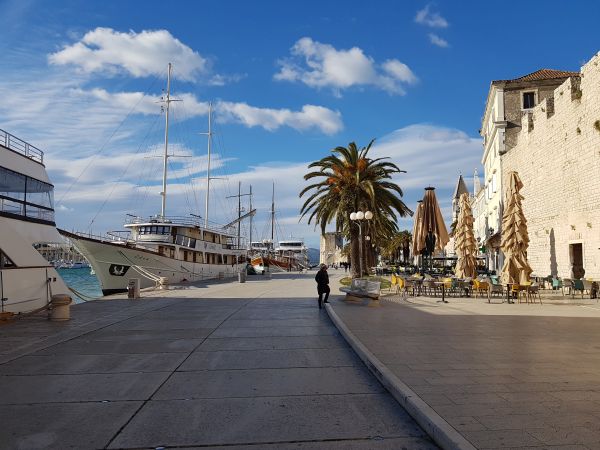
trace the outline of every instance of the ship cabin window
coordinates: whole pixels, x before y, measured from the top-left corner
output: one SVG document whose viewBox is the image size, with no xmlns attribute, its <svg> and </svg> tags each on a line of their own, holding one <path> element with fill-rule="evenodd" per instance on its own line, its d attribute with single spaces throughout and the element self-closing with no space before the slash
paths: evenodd
<svg viewBox="0 0 600 450">
<path fill-rule="evenodd" d="M 141 235 L 146 234 L 165 235 L 169 235 L 171 231 L 171 227 L 169 226 L 140 226 L 138 229 L 138 233 Z"/>
<path fill-rule="evenodd" d="M 191 248 L 195 248 L 196 244 L 196 239 L 191 238 L 183 235 L 177 234 L 175 237 L 175 244 Z"/>
<path fill-rule="evenodd" d="M 12 268 L 16 267 L 16 266 L 8 256 L 1 249 L 0 251 L 0 269 L 8 268 Z"/>
<path fill-rule="evenodd" d="M 4 167 L 0 167 L 0 212 L 19 215 L 54 223 L 53 194 L 53 185 L 38 180 L 13 171 Z"/>
<path fill-rule="evenodd" d="M 522 103 L 522 107 L 524 110 L 533 108 L 535 105 L 535 93 L 536 92 L 533 91 L 529 92 L 523 92 L 522 95 L 523 102 Z"/>
</svg>

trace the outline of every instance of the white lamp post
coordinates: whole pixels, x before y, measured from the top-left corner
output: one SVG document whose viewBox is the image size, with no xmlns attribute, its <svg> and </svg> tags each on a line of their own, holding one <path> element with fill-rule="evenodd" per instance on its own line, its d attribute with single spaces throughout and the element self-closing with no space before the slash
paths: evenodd
<svg viewBox="0 0 600 450">
<path fill-rule="evenodd" d="M 373 217 L 373 213 L 370 211 L 362 212 L 364 211 L 359 211 L 350 213 L 350 220 L 354 222 L 358 225 L 359 229 L 359 263 L 360 277 L 363 273 L 363 257 L 362 252 L 363 254 L 362 245 L 362 231 L 361 220 L 371 220 Z"/>
</svg>

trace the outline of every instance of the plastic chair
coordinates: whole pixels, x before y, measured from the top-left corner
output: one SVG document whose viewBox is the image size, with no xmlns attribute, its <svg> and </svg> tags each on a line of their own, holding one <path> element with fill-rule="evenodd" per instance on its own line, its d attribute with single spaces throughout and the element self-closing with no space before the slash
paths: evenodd
<svg viewBox="0 0 600 450">
<path fill-rule="evenodd" d="M 573 299 L 576 291 L 580 291 L 581 293 L 581 297 L 583 300 L 584 292 L 584 286 L 583 281 L 579 279 L 576 279 L 571 281 L 573 282 L 572 293 Z"/>
<path fill-rule="evenodd" d="M 527 295 L 532 302 L 533 303 L 535 303 L 535 297 L 537 294 L 540 304 L 542 304 L 542 301 L 541 296 L 539 292 L 540 286 L 535 283 L 527 287 Z"/>
<path fill-rule="evenodd" d="M 557 290 L 562 289 L 562 280 L 559 278 L 552 278 L 552 288 L 553 290 Z"/>
<path fill-rule="evenodd" d="M 562 292 L 563 298 L 565 294 L 565 291 L 567 288 L 569 296 L 572 293 L 573 289 L 573 280 L 566 278 L 562 280 Z"/>
</svg>

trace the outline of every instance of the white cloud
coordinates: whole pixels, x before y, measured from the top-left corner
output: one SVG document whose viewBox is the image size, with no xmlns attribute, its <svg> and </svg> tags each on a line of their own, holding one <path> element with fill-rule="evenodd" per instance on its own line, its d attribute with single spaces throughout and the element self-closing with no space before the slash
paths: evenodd
<svg viewBox="0 0 600 450">
<path fill-rule="evenodd" d="M 179 41 L 166 30 L 145 30 L 139 33 L 132 31 L 124 33 L 108 28 L 99 27 L 94 30 L 87 32 L 79 42 L 66 46 L 61 50 L 50 55 L 48 59 L 51 64 L 60 65 L 70 64 L 75 66 L 85 73 L 101 72 L 111 74 L 125 72 L 135 77 L 144 77 L 152 75 L 163 75 L 166 71 L 167 63 L 172 62 L 178 78 L 183 80 L 194 81 L 201 75 L 207 75 L 210 71 L 210 64 L 208 60 L 192 49 Z"/>
<path fill-rule="evenodd" d="M 424 9 L 418 11 L 415 17 L 415 22 L 419 24 L 433 28 L 447 28 L 449 25 L 446 19 L 437 12 L 431 12 L 431 5 L 427 4 Z"/>
<path fill-rule="evenodd" d="M 304 37 L 297 41 L 291 49 L 291 57 L 278 62 L 281 70 L 274 75 L 274 79 L 280 81 L 302 82 L 308 86 L 316 88 L 331 88 L 338 96 L 341 90 L 356 86 L 373 86 L 392 94 L 405 94 L 403 84 L 412 84 L 416 82 L 417 78 L 408 66 L 396 59 L 390 59 L 379 65 L 369 56 L 364 54 L 363 50 L 357 47 L 347 49 L 337 50 L 333 46 L 315 41 L 308 37 Z"/>
<path fill-rule="evenodd" d="M 432 44 L 442 48 L 446 48 L 450 46 L 448 42 L 437 35 L 433 33 L 429 33 L 428 36 Z"/>
<path fill-rule="evenodd" d="M 292 111 L 288 109 L 280 109 L 260 108 L 251 106 L 245 103 L 235 103 L 222 101 L 217 103 L 216 108 L 219 120 L 224 122 L 231 121 L 241 123 L 248 127 L 260 126 L 270 131 L 276 130 L 282 126 L 288 126 L 297 130 L 302 131 L 315 128 L 328 135 L 334 134 L 343 129 L 343 125 L 340 112 L 331 110 L 324 107 L 312 105 L 304 105 L 300 111 Z"/>
</svg>

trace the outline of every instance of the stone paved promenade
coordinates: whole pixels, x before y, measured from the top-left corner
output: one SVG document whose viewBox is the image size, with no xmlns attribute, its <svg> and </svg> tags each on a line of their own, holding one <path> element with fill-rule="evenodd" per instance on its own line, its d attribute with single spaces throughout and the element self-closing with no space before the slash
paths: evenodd
<svg viewBox="0 0 600 450">
<path fill-rule="evenodd" d="M 334 300 L 332 304 L 334 312 L 356 337 L 386 367 L 476 448 L 562 449 L 600 449 L 600 306 L 595 300 L 565 299 L 555 293 L 545 296 L 544 304 L 490 304 L 481 299 L 450 299 L 448 304 L 437 303 L 435 298 L 418 298 L 382 300 L 377 308 Z"/>
<path fill-rule="evenodd" d="M 234 282 L 148 293 L 140 300 L 117 299 L 90 302 L 72 307 L 73 321 L 58 323 L 35 317 L 0 327 L 0 449 L 75 448 L 121 448 L 192 447 L 301 449 L 436 449 L 425 434 L 369 372 L 338 333 L 324 310 L 318 311 L 314 295 L 314 272 L 306 275 L 279 275 L 270 280 L 251 276 L 245 285 Z"/>
</svg>

